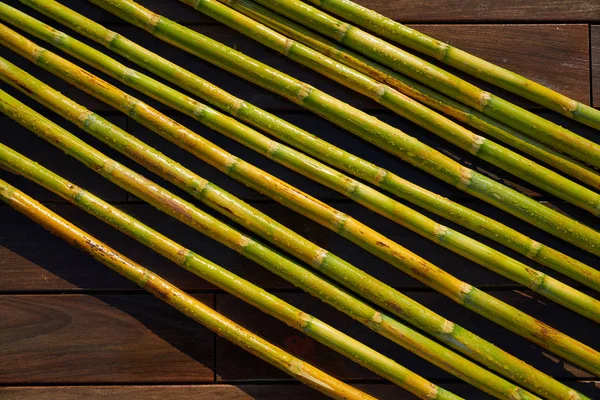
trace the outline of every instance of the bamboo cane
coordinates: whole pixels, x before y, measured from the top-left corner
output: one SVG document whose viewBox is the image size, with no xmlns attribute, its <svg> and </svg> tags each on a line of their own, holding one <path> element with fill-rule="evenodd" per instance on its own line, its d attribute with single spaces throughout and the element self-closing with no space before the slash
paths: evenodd
<svg viewBox="0 0 600 400">
<path fill-rule="evenodd" d="M 337 19 L 322 11 L 298 0 L 256 0 L 261 4 L 333 39 L 387 66 L 435 89 L 552 147 L 589 164 L 595 167 L 600 167 L 600 145 L 595 143 L 507 101 L 491 93 L 484 91 L 472 84 L 436 66 L 354 26 Z"/>
<path fill-rule="evenodd" d="M 545 246 L 500 223 L 406 181 L 392 173 L 344 151 L 253 105 L 233 96 L 199 77 L 117 34 L 57 3 L 48 1 L 45 6 L 62 7 L 64 21 L 73 28 L 85 26 L 88 37 L 106 45 L 121 55 L 186 89 L 225 111 L 230 112 L 244 121 L 252 124 L 320 159 L 418 205 L 499 242 L 544 265 L 548 266 L 600 291 L 600 272 L 574 259 Z M 145 77 L 140 74 L 128 75 L 126 70 L 119 71 L 120 64 L 59 31 L 13 8 L 0 5 L 0 18 L 60 48 L 71 55 L 160 101 L 166 101 L 161 92 L 153 92 Z M 187 107 L 175 106 L 179 111 L 186 112 Z M 109 43 L 99 39 L 114 37 Z"/>
<path fill-rule="evenodd" d="M 294 252 L 300 259 L 308 260 L 310 265 L 345 286 L 425 331 L 450 346 L 502 374 L 547 397 L 561 399 L 577 398 L 570 389 L 460 326 L 442 317 L 334 255 L 304 239 L 300 238 L 297 242 L 292 242 L 301 252 Z M 173 195 L 127 168 L 119 168 L 116 163 L 55 124 L 11 97 L 0 92 L 0 105 L 2 111 L 42 138 L 80 161 L 112 182 L 203 233 L 207 232 L 221 242 L 266 267 L 279 264 L 264 256 L 260 246 L 258 253 L 251 253 L 255 246 L 238 246 L 247 241 L 235 233 L 230 240 L 220 227 L 227 226 L 214 219 L 206 219 L 204 213 Z M 244 216 L 244 203 L 231 201 L 221 205 L 221 209 Z M 210 190 L 219 189 L 207 183 L 199 185 Z M 326 298 L 333 305 L 337 304 L 335 296 Z M 376 325 L 370 323 L 380 318 L 366 319 L 370 327 Z M 269 223 L 269 218 L 252 209 Z M 225 198 L 219 190 L 219 198 Z M 293 275 L 285 273 L 286 279 Z M 447 368 L 452 364 L 443 363 Z M 278 226 L 274 221 L 270 226 Z M 405 339 L 415 338 L 407 335 Z M 309 290 L 314 285 L 308 285 Z"/>
<path fill-rule="evenodd" d="M 278 32 L 303 44 L 380 82 L 384 83 L 406 95 L 453 118 L 495 138 L 514 148 L 523 152 L 590 186 L 595 190 L 600 190 L 600 174 L 595 170 L 527 136 L 516 130 L 450 98 L 422 84 L 383 66 L 357 53 L 343 47 L 331 41 L 301 25 L 266 8 L 250 0 L 219 0 L 236 10 Z"/>
<path fill-rule="evenodd" d="M 537 399 L 539 398 L 502 379 L 400 323 L 359 300 L 288 259 L 204 213 L 199 219 L 210 223 L 202 225 L 203 233 L 207 234 L 207 227 L 213 224 L 212 231 L 219 231 L 223 233 L 223 237 L 234 238 L 225 244 L 234 249 L 246 248 L 245 252 L 256 255 L 248 258 L 260 258 L 263 265 L 270 270 L 319 298 L 326 299 L 333 306 L 382 335 L 418 354 L 424 354 L 424 358 L 433 360 L 435 364 L 498 398 L 505 399 L 513 399 L 516 394 L 523 399 Z M 114 227 L 171 259 L 177 261 L 171 253 L 171 249 L 181 247 L 123 212 L 9 148 L 0 144 L 0 163 L 9 169 L 39 184 Z M 185 214 L 185 218 L 194 219 L 197 212 L 192 204 L 186 202 L 167 192 L 167 196 L 172 197 L 171 209 L 176 203 L 180 214 Z M 126 171 L 140 183 L 149 184 L 144 190 L 153 190 L 156 185 L 131 171 Z M 106 160 L 120 170 L 126 170 L 125 166 Z M 170 243 L 165 249 L 161 251 L 162 243 Z M 179 220 L 186 221 L 180 215 Z M 246 243 L 243 247 L 238 243 Z"/>
<path fill-rule="evenodd" d="M 311 48 L 282 35 L 260 23 L 220 3 L 229 3 L 229 0 L 204 0 L 200 2 L 193 0 L 179 0 L 186 4 L 293 60 L 342 84 L 376 101 L 391 110 L 454 144 L 466 151 L 554 195 L 597 215 L 600 209 L 600 195 L 566 178 L 561 175 L 469 130 L 392 88 L 373 79 Z"/>
<path fill-rule="evenodd" d="M 89 59 L 105 60 L 99 67 L 110 75 L 135 88 L 192 117 L 202 116 L 199 121 L 227 136 L 244 144 L 279 163 L 331 188 L 388 218 L 455 252 L 529 288 L 574 311 L 600 323 L 600 301 L 572 288 L 549 276 L 531 268 L 471 238 L 438 223 L 371 188 L 321 163 L 277 142 L 273 141 L 256 131 L 162 84 L 123 65 L 92 48 L 74 40 L 62 32 L 53 35 L 66 47 L 70 43 L 77 44 Z M 169 119 L 156 111 L 148 112 L 149 107 L 133 97 L 68 61 L 47 50 L 0 24 L 0 42 L 50 72 L 127 114 L 131 113 L 131 104 L 137 104 L 142 111 L 132 114 L 137 121 L 151 127 L 167 138 L 177 138 L 178 142 L 192 143 L 196 136 L 193 132 L 180 127 L 184 134 L 173 133 L 164 135 L 173 129 L 174 121 L 169 125 L 162 122 Z M 225 165 L 216 165 L 213 160 L 213 166 L 222 170 Z M 201 149 L 194 147 L 193 152 L 198 155 Z M 317 215 L 309 215 L 313 220 L 319 221 Z M 207 142 L 209 146 L 215 148 L 214 144 Z"/>
<path fill-rule="evenodd" d="M 374 398 L 344 383 L 288 353 L 244 328 L 178 288 L 161 277 L 124 256 L 75 226 L 16 188 L 0 179 L 0 198 L 16 210 L 75 247 L 87 253 L 95 259 L 154 295 L 159 299 L 206 327 L 215 333 L 274 366 L 296 379 L 335 399 L 346 399 L 365 400 Z M 206 260 L 199 258 L 208 267 L 216 266 Z"/>
<path fill-rule="evenodd" d="M 533 224 L 571 243 L 600 256 L 600 233 L 487 177 L 461 165 L 450 158 L 396 129 L 312 87 L 196 32 L 166 19 L 129 0 L 92 0 L 97 4 L 158 37 L 166 40 L 192 53 L 281 95 L 323 116 L 346 129 L 434 175 L 450 184 Z"/>
<path fill-rule="evenodd" d="M 348 216 L 334 209 L 291 186 L 216 147 L 210 147 L 208 142 L 198 136 L 188 137 L 189 143 L 177 142 L 196 155 L 203 156 L 230 176 L 270 196 L 285 205 L 308 216 L 316 216 L 316 221 L 333 230 L 460 304 L 483 316 L 582 367 L 600 371 L 600 353 L 586 345 L 562 333 L 484 292 L 458 279 Z M 208 182 L 162 154 L 23 71 L 5 61 L 0 63 L 3 80 L 75 124 L 95 137 L 159 175 L 177 185 L 216 210 L 225 214 L 259 235 L 308 263 L 322 265 L 328 253 L 319 251 L 309 255 L 297 245 L 306 243 L 304 238 Z M 135 101 L 129 104 L 131 118 L 152 110 L 146 105 Z M 169 120 L 159 113 L 154 118 L 143 121 L 148 128 L 153 129 Z M 183 130 L 181 125 L 174 123 L 167 132 L 163 126 L 159 129 L 168 136 Z M 339 276 L 343 282 L 347 276 Z M 11 109 L 4 111 L 10 115 Z M 197 153 L 202 148 L 203 154 Z"/>
<path fill-rule="evenodd" d="M 254 306 L 348 358 L 396 384 L 423 399 L 460 399 L 460 397 L 435 385 L 390 359 L 311 315 L 304 312 L 263 289 L 217 265 L 175 242 L 98 198 L 65 180 L 46 174 L 42 179 L 55 190 L 60 190 L 62 196 L 78 205 L 91 214 L 107 222 L 117 229 L 121 230 L 171 261 L 190 272 L 208 281 L 231 294 Z M 3 155 L 11 156 L 3 145 Z M 42 168 L 36 164 L 33 168 Z"/>
<path fill-rule="evenodd" d="M 503 88 L 596 129 L 600 129 L 600 112 L 589 106 L 579 102 L 504 68 L 500 67 L 448 44 L 435 39 L 377 13 L 349 0 L 307 0 L 310 2 L 349 21 L 368 29 L 390 40 L 423 53 L 469 74 Z"/>
</svg>

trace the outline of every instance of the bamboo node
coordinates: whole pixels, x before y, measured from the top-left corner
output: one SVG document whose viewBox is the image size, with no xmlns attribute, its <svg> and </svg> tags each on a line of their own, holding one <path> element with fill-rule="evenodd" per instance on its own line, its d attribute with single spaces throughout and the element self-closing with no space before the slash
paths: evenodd
<svg viewBox="0 0 600 400">
<path fill-rule="evenodd" d="M 486 108 L 486 107 L 489 103 L 492 95 L 488 92 L 486 91 L 482 91 L 480 97 L 478 101 L 478 107 L 479 111 L 480 111 Z"/>
<path fill-rule="evenodd" d="M 241 250 L 242 250 L 249 245 L 252 241 L 250 238 L 244 235 L 242 235 L 236 244 L 240 251 Z"/>
<path fill-rule="evenodd" d="M 245 101 L 241 99 L 237 98 L 234 98 L 233 102 L 233 106 L 230 111 L 230 112 L 233 116 L 237 116 L 238 113 L 245 103 Z M 207 108 L 204 105 L 203 109 Z M 195 108 L 194 110 L 194 115 L 195 113 Z"/>
<path fill-rule="evenodd" d="M 283 53 L 287 56 L 288 56 L 291 48 L 295 43 L 295 41 L 291 39 L 287 38 L 286 38 L 283 50 Z"/>
<path fill-rule="evenodd" d="M 344 39 L 352 27 L 351 25 L 347 23 L 342 23 L 339 27 L 336 32 L 336 39 L 342 43 Z"/>
<path fill-rule="evenodd" d="M 434 235 L 437 240 L 437 243 L 440 244 L 442 243 L 446 235 L 449 230 L 449 228 L 445 226 L 437 223 L 434 229 Z"/>
<path fill-rule="evenodd" d="M 468 188 L 471 183 L 472 177 L 472 171 L 469 169 L 461 166 L 460 171 L 460 181 L 457 186 L 458 188 L 463 189 Z"/>
<path fill-rule="evenodd" d="M 448 320 L 445 320 L 442 326 L 442 331 L 445 333 L 449 334 L 453 332 L 455 327 L 455 325 L 452 321 Z"/>
<path fill-rule="evenodd" d="M 389 172 L 385 169 L 381 168 L 379 168 L 376 175 L 374 179 L 375 183 L 378 184 L 382 182 Z"/>
<path fill-rule="evenodd" d="M 474 140 L 472 145 L 471 152 L 473 155 L 477 155 L 479 150 L 481 146 L 486 140 L 485 138 L 479 135 L 474 135 Z"/>
<path fill-rule="evenodd" d="M 541 243 L 537 241 L 533 241 L 531 246 L 527 254 L 527 257 L 531 259 L 535 259 L 539 253 L 542 247 L 542 245 Z"/>
<path fill-rule="evenodd" d="M 318 250 L 318 251 L 314 258 L 310 261 L 311 266 L 312 266 L 318 269 L 321 267 L 324 260 L 328 253 L 329 252 L 322 248 Z"/>
<path fill-rule="evenodd" d="M 267 153 L 268 153 L 269 158 L 275 160 L 277 152 L 282 148 L 282 144 L 273 140 L 269 140 L 268 145 Z"/>
<path fill-rule="evenodd" d="M 302 103 L 306 97 L 308 97 L 314 88 L 311 86 L 306 84 L 302 84 L 301 89 L 298 93 L 295 100 L 296 103 Z"/>
<path fill-rule="evenodd" d="M 112 43 L 119 35 L 117 32 L 109 30 L 105 37 L 103 38 L 102 43 L 105 47 L 110 48 L 112 44 Z"/>
</svg>

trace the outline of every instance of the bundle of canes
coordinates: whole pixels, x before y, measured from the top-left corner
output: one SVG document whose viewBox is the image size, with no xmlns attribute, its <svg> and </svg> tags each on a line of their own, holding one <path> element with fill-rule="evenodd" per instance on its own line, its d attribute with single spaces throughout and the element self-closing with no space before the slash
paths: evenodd
<svg viewBox="0 0 600 400">
<path fill-rule="evenodd" d="M 240 53 L 233 49 L 162 17 L 129 0 L 94 0 L 96 4 L 163 39 L 268 89 L 283 95 L 289 99 L 313 111 L 346 129 L 419 167 L 450 184 L 535 225 L 575 245 L 595 254 L 600 254 L 600 233 L 518 192 L 460 164 L 430 147 L 423 144 L 399 130 L 308 85 Z M 60 20 L 60 15 L 54 16 Z"/>
<path fill-rule="evenodd" d="M 98 67 L 133 87 L 194 118 L 214 129 L 252 148 L 284 165 L 353 199 L 361 204 L 443 246 L 515 281 L 593 320 L 600 321 L 600 302 L 566 285 L 547 275 L 533 269 L 469 237 L 438 223 L 365 185 L 327 166 L 288 147 L 273 141 L 239 122 L 205 106 L 157 81 L 139 73 L 58 31 L 53 37 L 60 37 L 64 46 L 79 47 L 79 54 L 87 54 L 86 59 L 104 61 Z M 139 104 L 139 100 L 130 96 L 66 60 L 50 52 L 12 31 L 0 25 L 0 42 L 40 66 L 123 112 L 130 113 L 132 104 Z M 148 108 L 140 105 L 141 112 L 133 114 L 139 122 L 154 128 L 156 132 L 165 136 L 165 132 L 171 132 L 174 125 L 165 124 L 166 117 L 162 117 L 156 112 L 148 112 Z M 186 134 L 171 133 L 170 137 L 175 138 L 174 142 L 186 149 L 194 140 L 195 134 L 187 129 Z M 195 148 L 192 152 L 198 154 L 199 150 Z M 213 162 L 214 167 L 223 168 Z"/>
<path fill-rule="evenodd" d="M 303 250 L 299 257 L 312 262 L 319 255 L 320 264 L 309 264 L 354 290 L 359 290 L 370 299 L 423 329 L 445 343 L 501 373 L 546 396 L 559 399 L 579 398 L 575 392 L 456 324 L 436 314 L 388 286 L 378 281 L 330 253 L 301 238 L 291 242 Z M 82 162 L 90 168 L 139 197 L 197 229 L 214 235 L 221 231 L 212 228 L 223 225 L 212 220 L 204 223 L 205 228 L 201 229 L 203 216 L 159 187 L 146 180 L 140 180 L 139 174 L 128 180 L 131 171 L 121 168 L 112 168 L 117 166 L 113 160 L 107 159 L 92 148 L 4 93 L 0 105 L 2 111 L 41 137 Z M 205 197 L 199 199 L 227 200 L 212 208 L 228 210 L 233 215 L 245 216 L 250 207 L 223 192 L 217 187 L 198 178 L 196 188 L 204 188 Z M 272 261 L 260 247 L 256 253 L 253 246 L 239 246 L 239 242 L 246 243 L 246 239 L 234 236 L 231 241 L 223 240 L 225 244 L 267 267 Z M 374 323 L 378 321 L 393 330 L 399 327 L 391 323 L 391 319 L 382 319 L 373 314 L 374 318 L 364 318 L 364 314 L 359 314 L 370 327 L 380 328 Z M 336 303 L 337 298 L 328 296 L 325 300 L 344 311 L 349 309 L 347 305 Z M 460 371 L 461 363 L 456 363 L 460 374 L 476 373 L 477 369 Z M 271 227 L 280 227 L 277 223 L 262 215 Z M 419 344 L 419 340 L 408 335 L 398 335 Z M 171 162 L 170 167 L 185 171 L 183 167 Z M 442 364 L 452 368 L 448 359 L 442 359 Z M 283 274 L 288 280 L 292 275 L 286 269 Z M 291 236 L 283 234 L 279 238 L 286 239 Z M 180 214 L 179 209 L 187 210 L 186 214 Z M 258 211 L 250 209 L 252 213 L 261 215 Z M 409 330 L 397 330 L 405 334 Z M 437 351 L 437 347 L 431 347 L 431 351 Z M 145 154 L 151 149 L 144 148 Z M 322 287 L 314 286 L 316 291 Z M 224 237 L 219 233 L 216 238 Z M 179 178 L 186 181 L 184 175 Z M 188 190 L 191 194 L 197 191 Z M 300 285 L 298 279 L 294 283 Z M 439 357 L 445 353 L 440 351 Z M 237 217 L 238 222 L 244 221 Z"/>
<path fill-rule="evenodd" d="M 441 92 L 452 98 L 510 126 L 546 144 L 594 167 L 600 167 L 600 145 L 582 137 L 558 125 L 507 101 L 491 93 L 484 91 L 472 84 L 357 27 L 336 18 L 299 0 L 257 0 L 257 2 L 269 8 L 327 36 L 356 51 Z M 199 0 L 200 7 L 205 2 Z M 101 2 L 104 0 L 91 0 L 95 2 Z"/>
<path fill-rule="evenodd" d="M 523 399 L 536 397 L 469 361 L 357 299 L 285 257 L 213 217 L 124 166 L 111 159 L 48 122 L 42 121 L 46 131 L 53 132 L 52 138 L 58 139 L 71 146 L 78 146 L 90 159 L 95 160 L 94 169 L 115 183 L 146 200 L 151 204 L 195 229 L 235 250 L 311 294 L 330 304 L 373 330 L 428 360 L 465 381 L 501 399 L 512 399 L 516 392 Z M 93 195 L 0 143 L 0 165 L 39 184 L 114 227 L 206 279 L 231 292 L 237 289 L 225 275 L 210 272 L 195 261 L 193 255 L 186 258 L 185 265 L 181 264 L 181 254 L 190 254 L 183 249 L 176 258 L 172 250 L 178 248 L 177 244 L 171 243 L 161 235 Z M 237 296 L 250 303 L 249 296 Z M 546 383 L 553 384 L 552 379 L 547 376 Z M 565 387 L 565 394 L 575 392 Z M 227 279 L 218 279 L 220 275 Z M 273 315 L 272 307 L 269 313 Z"/>
<path fill-rule="evenodd" d="M 505 147 L 472 132 L 461 125 L 413 100 L 389 86 L 355 70 L 311 48 L 293 40 L 222 4 L 215 0 L 205 0 L 199 3 L 192 0 L 180 0 L 189 5 L 253 39 L 299 63 L 369 97 L 393 111 L 456 145 L 466 151 L 554 195 L 597 215 L 600 208 L 600 195 L 589 189 L 564 177 L 550 169 L 536 163 Z"/>
<path fill-rule="evenodd" d="M 428 55 L 453 67 L 519 95 L 566 116 L 596 129 L 600 129 L 600 111 L 572 99 L 529 79 L 477 57 L 457 48 L 428 36 L 349 0 L 307 0 L 310 2 L 345 19 L 398 43 Z"/>
<path fill-rule="evenodd" d="M 247 330 L 178 288 L 161 277 L 124 256 L 69 222 L 5 181 L 0 180 L 0 199 L 16 210 L 75 247 L 83 251 L 121 275 L 135 283 L 158 298 L 217 334 L 276 367 L 296 379 L 335 399 L 365 400 L 374 398 L 338 380 L 309 364 L 297 358 Z"/>
<path fill-rule="evenodd" d="M 444 95 L 408 77 L 381 65 L 373 60 L 337 44 L 309 29 L 250 0 L 227 0 L 225 4 L 272 29 L 364 74 L 397 90 L 415 100 L 500 141 L 588 185 L 595 190 L 600 190 L 600 173 L 580 162 L 533 139 L 510 127 Z"/>
<path fill-rule="evenodd" d="M 600 272 L 570 257 L 531 239 L 511 228 L 409 182 L 392 173 L 342 150 L 261 109 L 239 99 L 182 68 L 132 42 L 126 38 L 54 2 L 45 2 L 45 7 L 55 6 L 62 11 L 61 21 L 74 29 L 85 26 L 87 36 L 168 80 L 188 90 L 214 105 L 323 161 L 369 182 L 415 204 L 509 247 L 538 262 L 573 278 L 595 289 L 600 291 Z M 176 102 L 166 96 L 164 90 L 173 91 L 141 74 L 130 74 L 130 69 L 84 44 L 45 24 L 13 8 L 0 5 L 0 18 L 58 47 L 75 57 L 156 99 L 200 120 L 192 107 L 194 102 Z M 258 151 L 254 141 L 241 142 Z M 108 37 L 112 37 L 111 41 L 104 41 Z"/>
<path fill-rule="evenodd" d="M 203 158 L 231 176 L 257 189 L 263 188 L 263 193 L 269 195 L 290 207 L 311 214 L 318 210 L 316 220 L 398 267 L 462 305 L 548 349 L 576 364 L 594 371 L 600 368 L 600 354 L 595 350 L 554 329 L 477 288 L 458 279 L 348 216 L 330 207 L 280 180 L 235 157 L 194 134 L 188 138 L 186 149 Z M 320 267 L 329 263 L 329 253 L 315 246 L 307 248 L 305 239 L 289 229 L 218 188 L 102 118 L 69 99 L 47 85 L 7 62 L 2 62 L 2 79 L 76 124 L 87 132 L 185 190 L 218 211 L 227 215 L 256 233 L 306 262 Z M 161 132 L 168 136 L 186 132 L 185 128 L 152 109 L 147 105 L 135 100 L 128 103 L 130 116 L 136 118 L 149 112 L 153 117 L 142 121 L 147 127 Z M 379 292 L 372 293 L 361 280 L 353 288 L 362 294 L 366 291 L 388 309 L 395 309 L 383 301 Z M 335 273 L 331 276 L 339 282 L 347 283 L 349 276 Z M 405 311 L 401 308 L 395 308 L 396 315 L 402 315 Z M 10 113 L 13 109 L 6 109 L 4 113 Z M 179 144 L 186 144 L 180 141 L 174 141 Z"/>
</svg>

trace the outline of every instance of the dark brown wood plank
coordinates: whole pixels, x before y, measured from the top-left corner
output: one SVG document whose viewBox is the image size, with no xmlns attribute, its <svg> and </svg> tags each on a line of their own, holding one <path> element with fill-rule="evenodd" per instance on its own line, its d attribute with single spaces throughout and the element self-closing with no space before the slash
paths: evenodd
<svg viewBox="0 0 600 400">
<path fill-rule="evenodd" d="M 359 4 L 377 11 L 393 19 L 405 22 L 411 22 L 422 21 L 427 22 L 458 21 L 470 22 L 485 21 L 571 21 L 575 20 L 592 21 L 600 19 L 600 4 L 594 0 L 574 0 L 570 1 L 554 0 L 534 0 L 530 1 L 510 0 L 497 1 L 491 0 L 480 1 L 476 0 L 439 0 L 427 7 L 409 0 L 397 0 L 393 1 L 377 0 L 356 0 Z"/>
<path fill-rule="evenodd" d="M 341 379 L 379 379 L 372 372 L 358 366 L 339 354 L 269 316 L 253 309 L 232 296 L 218 294 L 217 299 L 217 309 L 221 312 L 278 345 L 314 364 Z M 541 348 L 469 311 L 438 294 L 408 291 L 406 294 L 442 315 L 487 339 L 523 360 L 551 375 L 562 379 L 591 378 L 588 373 L 563 361 Z M 453 379 L 450 375 L 388 340 L 383 339 L 362 325 L 330 307 L 323 307 L 319 300 L 304 294 L 280 293 L 280 297 L 307 312 L 331 324 L 335 327 L 388 356 L 428 379 L 448 381 Z M 600 337 L 595 323 L 551 304 L 542 298 L 527 291 L 489 291 L 492 295 L 542 320 L 552 326 L 595 348 L 600 345 Z M 217 372 L 219 382 L 254 380 L 286 379 L 285 375 L 275 368 L 236 349 L 224 340 L 217 339 Z M 597 390 L 594 398 L 600 394 Z"/>
<path fill-rule="evenodd" d="M 118 400 L 142 400 L 151 399 L 178 400 L 182 398 L 196 398 L 206 400 L 268 400 L 272 399 L 301 400 L 325 400 L 327 397 L 306 386 L 295 384 L 227 385 L 216 384 L 210 385 L 111 386 L 69 386 L 47 387 L 12 387 L 0 388 L 0 393 L 5 400 L 41 400 L 60 397 L 61 400 L 97 399 L 108 398 Z M 382 400 L 413 400 L 418 398 L 392 384 L 352 384 L 356 387 Z M 472 395 L 481 400 L 493 398 L 465 384 L 451 383 L 443 386 L 454 393 L 460 393 L 468 398 Z M 586 381 L 576 381 L 568 384 L 572 387 L 584 393 L 600 386 L 600 382 Z"/>
<path fill-rule="evenodd" d="M 590 42 L 591 46 L 592 72 L 592 96 L 595 107 L 600 107 L 600 25 L 593 25 L 589 28 L 591 29 L 590 33 L 591 35 Z"/>
<path fill-rule="evenodd" d="M 80 383 L 211 382 L 213 378 L 213 352 L 214 334 L 194 321 L 150 295 L 30 295 L 26 296 L 8 295 L 0 296 L 0 338 L 0 352 L 2 359 L 0 366 L 0 384 L 58 383 L 67 384 Z M 213 295 L 202 295 L 197 298 L 212 306 Z"/>
</svg>

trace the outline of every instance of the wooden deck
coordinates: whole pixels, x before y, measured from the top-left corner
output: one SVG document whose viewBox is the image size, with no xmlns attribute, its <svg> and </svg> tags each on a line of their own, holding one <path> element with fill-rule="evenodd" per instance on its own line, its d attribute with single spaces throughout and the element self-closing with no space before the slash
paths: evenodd
<svg viewBox="0 0 600 400">
<path fill-rule="evenodd" d="M 0 206 L 0 399 L 77 399 L 81 398 L 166 399 L 192 398 L 213 399 L 318 399 L 320 395 L 188 319 L 4 205 Z M 430 34 L 525 75 L 585 103 L 600 107 L 600 0 L 440 0 L 425 2 L 402 0 L 360 0 L 364 4 Z M 454 303 L 326 229 L 241 185 L 162 139 L 133 121 L 2 47 L 0 55 L 23 68 L 204 176 L 324 247 L 549 374 L 596 399 L 600 398 L 600 380 Z M 248 279 L 388 355 L 415 372 L 468 399 L 483 399 L 489 397 L 369 330 L 214 241 L 203 236 L 124 192 L 7 118 L 0 116 L 0 141 L 98 195 L 202 255 Z M 0 176 L 123 253 L 160 274 L 238 322 L 298 356 L 382 399 L 413 399 L 411 395 L 321 345 L 172 264 L 161 257 L 34 184 L 1 170 Z M 540 231 L 425 174 L 285 100 L 164 43 L 83 1 L 63 0 L 68 5 L 256 105 L 265 108 L 327 140 L 390 169 L 416 183 L 485 213 L 539 240 L 597 267 L 598 259 Z M 187 118 L 149 101 L 203 136 L 362 221 L 444 269 L 600 350 L 599 326 L 467 260 L 266 159 Z M 398 127 L 461 161 L 598 228 L 600 223 L 591 216 L 458 149 L 378 105 L 286 59 L 173 0 L 139 0 L 144 5 L 310 83 Z M 187 196 L 6 85 L 0 86 L 102 151 L 182 195 Z M 519 99 L 528 108 L 599 142 L 600 134 Z M 559 276 L 505 249 L 495 246 L 534 267 Z M 41 16 L 15 0 L 6 2 L 36 16 Z"/>
</svg>

